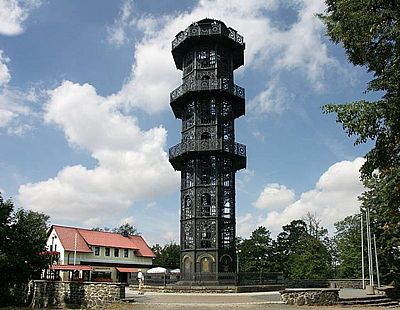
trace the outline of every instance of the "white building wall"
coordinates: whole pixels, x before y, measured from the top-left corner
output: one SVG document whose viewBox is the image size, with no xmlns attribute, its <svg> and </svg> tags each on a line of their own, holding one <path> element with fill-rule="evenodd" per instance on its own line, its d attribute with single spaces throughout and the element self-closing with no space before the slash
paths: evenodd
<svg viewBox="0 0 400 310">
<path fill-rule="evenodd" d="M 59 238 L 59 237 L 54 229 L 53 229 L 49 235 L 46 245 L 49 252 L 52 247 L 53 252 L 54 251 L 56 251 L 60 253 L 59 258 L 59 264 L 64 264 L 64 259 L 65 251 Z"/>
</svg>

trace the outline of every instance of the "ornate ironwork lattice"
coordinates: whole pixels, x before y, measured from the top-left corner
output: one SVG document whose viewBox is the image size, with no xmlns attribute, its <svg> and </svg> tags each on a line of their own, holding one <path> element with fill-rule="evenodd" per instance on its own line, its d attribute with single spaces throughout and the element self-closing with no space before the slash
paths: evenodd
<svg viewBox="0 0 400 310">
<path fill-rule="evenodd" d="M 246 167 L 246 146 L 235 142 L 235 119 L 244 114 L 244 89 L 234 84 L 233 71 L 243 64 L 243 56 L 244 46 L 243 37 L 220 21 L 205 19 L 192 25 L 178 34 L 172 44 L 172 52 L 177 68 L 183 70 L 182 85 L 170 93 L 171 106 L 176 116 L 182 119 L 182 138 L 180 143 L 170 148 L 169 154 L 170 161 L 174 168 L 181 171 L 181 269 L 184 273 L 205 272 L 229 272 L 235 270 L 235 171 Z"/>
</svg>

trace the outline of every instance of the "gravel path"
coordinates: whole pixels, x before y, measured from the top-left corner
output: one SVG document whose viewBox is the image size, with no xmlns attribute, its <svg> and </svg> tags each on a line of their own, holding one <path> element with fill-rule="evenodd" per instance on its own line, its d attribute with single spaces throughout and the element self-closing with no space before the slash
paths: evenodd
<svg viewBox="0 0 400 310">
<path fill-rule="evenodd" d="M 350 309 L 360 310 L 364 309 L 372 310 L 377 309 L 381 310 L 384 308 L 374 307 L 352 307 L 328 306 L 324 307 L 318 306 L 293 306 L 282 304 L 279 292 L 236 293 L 222 294 L 210 294 L 188 293 L 183 294 L 175 293 L 145 292 L 145 295 L 137 295 L 137 291 L 128 288 L 126 292 L 126 297 L 135 300 L 131 303 L 116 304 L 107 309 L 124 310 L 189 310 L 198 309 L 202 310 L 215 309 L 235 309 L 258 310 L 264 309 L 267 310 L 277 310 L 281 309 L 286 310 L 311 310 L 327 309 L 331 310 L 344 309 Z"/>
</svg>

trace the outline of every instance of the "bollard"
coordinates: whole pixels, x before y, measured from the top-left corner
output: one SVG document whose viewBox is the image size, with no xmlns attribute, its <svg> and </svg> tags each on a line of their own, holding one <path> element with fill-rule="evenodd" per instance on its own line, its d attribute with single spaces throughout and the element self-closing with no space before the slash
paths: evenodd
<svg viewBox="0 0 400 310">
<path fill-rule="evenodd" d="M 375 294 L 375 290 L 374 286 L 368 285 L 366 287 L 366 294 L 369 295 L 373 295 Z"/>
</svg>

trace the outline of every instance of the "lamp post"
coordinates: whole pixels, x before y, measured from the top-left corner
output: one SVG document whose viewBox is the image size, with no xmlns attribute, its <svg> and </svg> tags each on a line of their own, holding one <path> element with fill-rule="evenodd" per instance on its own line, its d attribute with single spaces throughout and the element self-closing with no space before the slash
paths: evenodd
<svg viewBox="0 0 400 310">
<path fill-rule="evenodd" d="M 50 249 L 51 255 L 51 259 L 50 266 L 53 266 L 53 261 L 54 245 L 54 240 L 58 238 L 57 237 L 56 235 L 52 235 L 52 241 Z M 51 273 L 54 277 L 55 274 L 54 271 L 55 270 L 51 271 Z"/>
<path fill-rule="evenodd" d="M 241 252 L 241 250 L 237 250 L 236 253 L 237 256 L 236 267 L 237 274 L 239 274 L 240 269 L 239 260 L 239 255 Z"/>
<path fill-rule="evenodd" d="M 240 269 L 239 260 L 239 255 L 241 252 L 241 250 L 239 249 L 237 250 L 236 251 L 236 282 L 238 286 L 239 282 L 239 273 Z"/>
<path fill-rule="evenodd" d="M 364 290 L 365 288 L 365 274 L 364 257 L 364 244 L 363 227 L 363 214 L 361 211 L 360 215 L 361 223 L 361 255 L 362 273 L 362 286 Z"/>
<path fill-rule="evenodd" d="M 365 212 L 366 222 L 367 243 L 368 257 L 368 262 L 369 280 L 369 284 L 370 285 L 366 286 L 368 296 L 369 295 L 374 294 L 374 285 L 373 264 L 373 258 L 372 241 L 371 232 L 370 215 L 370 211 L 368 206 L 364 208 L 361 208 L 361 211 Z"/>
<path fill-rule="evenodd" d="M 367 236 L 368 254 L 368 258 L 369 272 L 369 276 L 370 286 L 374 286 L 373 267 L 372 247 L 371 236 L 370 218 L 370 214 L 369 209 L 370 208 L 366 207 L 366 211 L 367 229 Z"/>
<path fill-rule="evenodd" d="M 373 235 L 374 246 L 375 256 L 376 267 L 377 279 L 377 284 L 378 288 L 381 286 L 380 283 L 379 268 L 378 259 L 376 243 L 376 238 L 374 233 Z"/>
<path fill-rule="evenodd" d="M 54 245 L 54 240 L 57 239 L 57 236 L 55 235 L 52 236 L 52 241 L 50 249 L 51 255 L 51 265 L 53 265 L 53 261 Z"/>
</svg>

